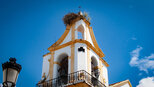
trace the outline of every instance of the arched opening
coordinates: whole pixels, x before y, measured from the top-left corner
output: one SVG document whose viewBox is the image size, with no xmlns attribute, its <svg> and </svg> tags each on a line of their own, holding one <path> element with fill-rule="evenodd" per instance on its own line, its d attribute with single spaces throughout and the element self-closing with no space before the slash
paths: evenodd
<svg viewBox="0 0 154 87">
<path fill-rule="evenodd" d="M 77 28 L 78 34 L 77 32 L 78 36 L 77 34 L 78 38 L 79 39 L 84 39 L 84 29 L 83 25 L 81 25 Z"/>
<path fill-rule="evenodd" d="M 95 77 L 99 77 L 95 74 L 99 71 L 98 68 L 98 63 L 95 57 L 91 57 L 91 74 Z"/>
<path fill-rule="evenodd" d="M 97 60 L 95 57 L 91 57 L 91 72 L 92 78 L 92 82 L 94 86 L 98 84 L 98 79 L 100 74 Z"/>
<path fill-rule="evenodd" d="M 60 82 L 58 83 L 62 84 L 66 84 L 67 83 L 68 71 L 68 55 L 67 54 L 63 54 L 59 56 L 58 60 L 60 67 L 59 65 L 58 72 L 58 77 Z"/>
</svg>

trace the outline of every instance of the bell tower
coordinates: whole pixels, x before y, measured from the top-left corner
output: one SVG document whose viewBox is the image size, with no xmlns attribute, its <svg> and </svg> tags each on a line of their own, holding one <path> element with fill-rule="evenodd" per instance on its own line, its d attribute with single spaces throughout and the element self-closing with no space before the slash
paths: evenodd
<svg viewBox="0 0 154 87">
<path fill-rule="evenodd" d="M 65 86 L 70 87 L 107 87 L 109 86 L 108 81 L 108 74 L 107 67 L 109 66 L 105 60 L 103 59 L 104 55 L 102 51 L 99 47 L 95 38 L 92 27 L 90 27 L 90 23 L 86 17 L 86 15 L 81 12 L 80 12 L 76 14 L 74 13 L 70 13 L 64 16 L 63 21 L 64 19 L 64 24 L 66 25 L 66 29 L 62 36 L 52 45 L 47 49 L 51 52 L 44 55 L 43 58 L 42 78 L 42 80 L 36 85 L 39 87 L 50 87 L 48 86 L 57 87 Z"/>
</svg>

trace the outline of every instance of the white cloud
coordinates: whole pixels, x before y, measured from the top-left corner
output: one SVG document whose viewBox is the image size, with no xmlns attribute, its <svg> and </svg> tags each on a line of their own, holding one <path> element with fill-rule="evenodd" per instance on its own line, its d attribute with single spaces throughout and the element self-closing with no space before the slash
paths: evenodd
<svg viewBox="0 0 154 87">
<path fill-rule="evenodd" d="M 154 59 L 154 54 L 151 54 L 151 55 L 146 58 L 150 59 Z"/>
<path fill-rule="evenodd" d="M 142 58 L 138 58 L 140 57 L 140 53 L 139 55 L 140 52 L 143 48 L 141 46 L 137 46 L 137 48 L 130 53 L 131 57 L 131 60 L 129 64 L 131 64 L 129 65 L 133 67 L 137 67 L 140 69 L 138 70 L 144 71 L 148 73 L 148 69 L 154 69 L 154 56 L 153 52 L 150 56 L 146 56 Z"/>
<path fill-rule="evenodd" d="M 139 85 L 135 86 L 138 87 L 154 87 L 154 77 L 146 77 L 148 78 L 144 78 L 139 81 Z"/>
</svg>

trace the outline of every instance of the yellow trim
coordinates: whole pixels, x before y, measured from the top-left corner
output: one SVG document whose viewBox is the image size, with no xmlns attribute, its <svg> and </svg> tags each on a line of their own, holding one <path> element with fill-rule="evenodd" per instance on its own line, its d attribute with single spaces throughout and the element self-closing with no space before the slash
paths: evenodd
<svg viewBox="0 0 154 87">
<path fill-rule="evenodd" d="M 53 64 L 56 64 L 60 66 L 62 65 L 58 62 L 53 62 Z"/>
<path fill-rule="evenodd" d="M 129 87 L 133 87 L 132 86 L 129 80 L 123 80 L 125 81 L 118 82 L 114 84 L 109 85 L 112 87 L 118 87 L 122 86 L 127 83 L 131 86 Z"/>
<path fill-rule="evenodd" d="M 58 44 L 61 44 L 68 34 L 70 30 L 71 27 L 75 26 L 75 22 L 78 22 L 76 21 L 81 20 L 81 19 L 79 16 L 78 18 L 72 21 L 71 24 L 66 26 L 66 29 L 64 33 L 59 39 L 59 40 L 54 43 L 53 45 L 48 48 L 49 49 L 55 47 L 60 45 Z M 98 50 L 100 54 L 101 54 L 103 55 L 99 57 L 104 57 L 104 53 L 102 51 L 99 47 L 96 40 L 93 32 L 92 27 L 89 26 L 90 24 L 87 20 L 83 18 L 83 20 L 87 25 L 89 29 L 90 35 L 92 39 L 92 41 L 94 45 L 95 49 L 97 49 Z M 72 38 L 76 37 L 75 36 L 75 35 L 74 33 Z M 75 30 L 74 28 L 74 30 L 72 29 L 74 32 Z M 73 41 L 73 40 L 72 39 L 72 41 Z"/>
<path fill-rule="evenodd" d="M 65 44 L 54 47 L 51 47 L 47 49 L 52 52 L 52 51 L 56 51 L 57 50 L 65 47 L 76 43 L 84 43 L 85 44 L 91 49 L 98 55 L 99 55 L 100 58 L 99 58 L 102 62 L 103 63 L 108 67 L 110 65 L 103 59 L 101 58 L 104 57 L 104 54 L 100 53 L 97 49 L 92 46 L 91 43 L 85 40 L 80 39 L 76 39 L 76 40 L 65 43 Z M 72 60 L 72 57 L 71 58 Z"/>
<path fill-rule="evenodd" d="M 82 19 L 79 17 L 77 18 L 71 22 L 71 24 L 66 26 L 66 29 L 62 36 L 52 45 L 49 47 L 54 47 L 59 45 L 60 44 L 61 44 L 68 34 L 70 30 L 71 26 L 75 26 L 75 22 L 79 21 L 80 20 Z M 83 21 L 89 26 L 90 25 L 90 21 L 89 23 L 84 17 Z"/>
<path fill-rule="evenodd" d="M 85 40 L 81 39 L 76 39 L 76 40 L 65 43 L 65 44 L 54 47 L 51 47 L 47 49 L 50 51 L 54 51 L 65 47 L 76 43 L 83 43 L 87 45 L 89 48 L 90 46 L 90 50 L 91 49 L 100 57 L 104 57 L 104 54 L 99 51 L 91 45 L 91 43 Z"/>
<path fill-rule="evenodd" d="M 71 73 L 75 72 L 74 71 L 74 59 L 75 53 L 74 55 L 75 51 L 75 45 L 73 44 L 71 44 Z M 71 40 L 74 41 L 75 39 L 75 25 L 73 23 L 72 27 L 71 38 L 72 36 Z"/>
<path fill-rule="evenodd" d="M 45 78 L 45 74 L 44 72 L 42 78 Z"/>
<path fill-rule="evenodd" d="M 104 81 L 103 80 L 103 66 L 101 60 L 99 60 L 99 65 L 100 69 L 99 67 L 100 73 L 100 80 L 103 84 Z"/>
<path fill-rule="evenodd" d="M 103 64 L 105 64 L 106 67 L 109 67 L 109 65 L 104 59 L 100 58 L 99 58 Z"/>
<path fill-rule="evenodd" d="M 75 72 L 74 71 L 74 65 L 75 67 L 74 62 L 74 55 L 75 47 L 73 43 L 71 46 L 71 73 Z"/>
<path fill-rule="evenodd" d="M 90 47 L 87 46 L 87 49 L 90 50 Z"/>
<path fill-rule="evenodd" d="M 44 55 L 43 54 L 43 58 L 46 56 L 51 54 L 52 53 L 48 53 Z"/>
<path fill-rule="evenodd" d="M 87 45 L 87 60 L 88 68 L 87 66 L 88 70 L 88 73 L 92 74 L 91 73 L 91 62 L 90 53 L 90 49 Z M 88 39 L 88 28 L 86 28 L 86 40 L 88 41 L 89 37 Z M 86 27 L 88 26 L 86 23 Z"/>
<path fill-rule="evenodd" d="M 72 25 L 71 35 L 71 39 L 72 41 L 75 40 L 75 24 Z"/>
<path fill-rule="evenodd" d="M 51 47 L 53 47 L 57 46 L 62 43 L 65 38 L 68 34 L 70 30 L 71 26 L 67 25 L 66 28 L 65 32 L 63 34 Z"/>
<path fill-rule="evenodd" d="M 53 71 L 54 67 L 53 69 L 54 62 L 53 64 L 54 58 L 54 51 L 51 52 L 50 64 L 49 71 L 49 75 L 50 77 L 48 78 L 53 79 Z"/>
<path fill-rule="evenodd" d="M 50 60 L 52 59 L 48 59 L 49 64 L 50 62 Z"/>
<path fill-rule="evenodd" d="M 87 45 L 87 59 L 88 69 L 88 73 L 92 74 L 91 73 L 91 62 L 90 53 L 90 49 Z"/>
<path fill-rule="evenodd" d="M 105 78 L 103 78 L 103 82 L 105 85 L 106 81 Z"/>
<path fill-rule="evenodd" d="M 90 37 L 91 35 L 92 41 L 95 47 L 100 53 L 104 54 L 100 48 L 99 47 L 97 41 L 96 42 L 95 36 L 93 32 L 92 27 L 89 27 Z M 103 57 L 104 57 L 104 56 L 103 55 Z"/>
</svg>

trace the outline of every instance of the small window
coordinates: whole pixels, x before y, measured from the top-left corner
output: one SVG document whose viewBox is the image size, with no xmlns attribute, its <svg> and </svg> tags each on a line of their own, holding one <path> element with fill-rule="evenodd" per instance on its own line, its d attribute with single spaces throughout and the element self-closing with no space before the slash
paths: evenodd
<svg viewBox="0 0 154 87">
<path fill-rule="evenodd" d="M 82 47 L 81 47 L 77 49 L 79 50 L 77 51 L 81 52 L 85 52 L 85 49 Z"/>
<path fill-rule="evenodd" d="M 83 34 L 80 32 L 78 32 L 78 39 L 83 39 Z"/>
<path fill-rule="evenodd" d="M 84 39 L 84 29 L 83 25 L 80 25 L 77 29 L 78 32 L 77 33 L 78 39 Z"/>
</svg>

